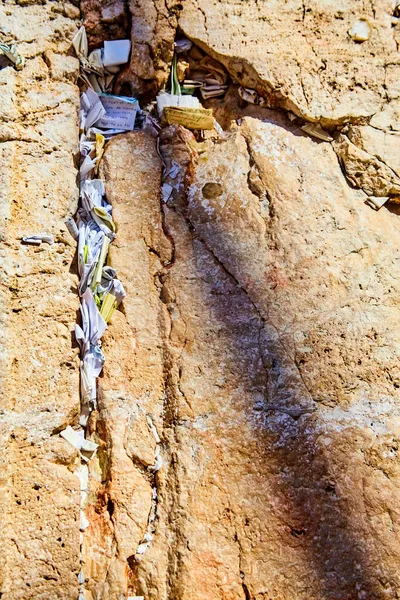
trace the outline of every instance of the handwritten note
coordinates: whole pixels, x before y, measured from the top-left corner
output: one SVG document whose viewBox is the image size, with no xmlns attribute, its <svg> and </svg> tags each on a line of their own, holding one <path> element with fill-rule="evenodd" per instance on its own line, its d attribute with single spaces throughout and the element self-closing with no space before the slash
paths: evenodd
<svg viewBox="0 0 400 600">
<path fill-rule="evenodd" d="M 178 124 L 193 130 L 210 130 L 214 128 L 214 119 L 212 110 L 208 109 L 196 109 L 177 107 L 164 107 L 164 115 L 168 124 Z"/>
<path fill-rule="evenodd" d="M 129 131 L 134 129 L 136 115 L 138 108 L 138 101 L 130 97 L 126 99 L 122 97 L 101 95 L 99 97 L 105 111 L 105 115 L 95 123 L 97 127 L 104 129 L 116 129 Z"/>
</svg>

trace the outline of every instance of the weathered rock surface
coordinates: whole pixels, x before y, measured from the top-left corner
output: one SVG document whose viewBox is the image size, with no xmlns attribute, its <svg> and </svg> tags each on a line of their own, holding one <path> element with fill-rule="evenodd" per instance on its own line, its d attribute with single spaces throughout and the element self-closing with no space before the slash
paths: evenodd
<svg viewBox="0 0 400 600">
<path fill-rule="evenodd" d="M 8 1 L 0 7 L 1 40 L 17 42 L 28 63 L 21 73 L 10 67 L 0 70 L 3 92 L 0 116 L 1 188 L 1 386 L 0 595 L 4 600 L 78 598 L 77 572 L 83 567 L 86 600 L 119 600 L 142 594 L 146 600 L 354 600 L 379 600 L 400 598 L 400 478 L 399 459 L 400 425 L 399 216 L 385 207 L 377 213 L 365 204 L 368 195 L 399 195 L 398 25 L 391 28 L 392 2 L 382 0 L 362 9 L 350 2 L 276 3 L 200 0 L 113 3 L 82 0 L 82 11 L 93 46 L 107 37 L 125 37 L 131 19 L 133 50 L 131 62 L 119 77 L 118 91 L 150 96 L 166 82 L 176 26 L 227 67 L 234 81 L 258 90 L 270 104 L 332 127 L 351 119 L 332 145 L 310 138 L 283 113 L 238 102 L 236 84 L 224 98 L 209 102 L 228 134 L 197 144 L 192 133 L 176 126 L 161 130 L 159 156 L 156 139 L 149 132 L 134 132 L 109 141 L 100 170 L 119 230 L 108 255 L 128 293 L 104 336 L 105 370 L 99 381 L 98 410 L 91 415 L 88 432 L 100 445 L 91 463 L 85 512 L 89 520 L 80 556 L 78 453 L 56 434 L 68 424 L 75 425 L 79 414 L 78 354 L 71 335 L 78 305 L 73 244 L 62 221 L 76 209 L 77 191 L 73 157 L 77 141 L 77 60 L 67 53 L 76 27 L 77 6 L 55 2 L 40 5 L 20 0 L 18 6 Z M 358 45 L 346 33 L 358 17 L 367 17 L 373 25 L 371 39 Z M 20 245 L 20 236 L 41 231 L 55 234 L 55 245 L 37 248 Z M 162 169 L 166 185 L 161 204 Z"/>
<path fill-rule="evenodd" d="M 177 16 L 182 5 L 175 0 L 129 0 L 129 8 L 131 19 L 131 30 L 132 50 L 129 64 L 118 76 L 115 88 L 117 93 L 130 93 L 134 96 L 143 97 L 144 100 L 153 99 L 154 95 L 166 84 L 173 55 L 175 35 L 177 24 Z"/>
<path fill-rule="evenodd" d="M 173 357 L 168 381 L 169 417 L 164 430 L 169 456 L 159 515 L 161 534 L 145 556 L 141 573 L 142 591 L 151 598 L 293 598 L 396 597 L 399 584 L 397 524 L 399 509 L 397 450 L 398 440 L 398 347 L 399 335 L 396 237 L 399 229 L 398 217 L 385 210 L 377 214 L 364 205 L 362 193 L 348 189 L 330 145 L 316 143 L 265 110 L 263 123 L 249 118 L 226 142 L 211 146 L 198 162 L 188 194 L 175 194 L 166 207 L 166 226 L 175 243 L 175 262 L 165 282 L 162 296 L 173 318 L 167 346 Z M 164 132 L 163 154 L 168 165 L 183 155 L 186 163 L 191 152 L 184 154 L 178 131 Z M 157 583 L 160 554 L 168 566 L 166 582 Z"/>
<path fill-rule="evenodd" d="M 210 142 L 198 157 L 192 133 L 173 127 L 163 131 L 161 147 L 167 173 L 174 160 L 183 170 L 166 181 L 176 188 L 163 210 L 165 238 L 155 200 L 160 164 L 150 137 L 134 134 L 115 139 L 107 150 L 103 172 L 118 215 L 120 234 L 111 259 L 130 291 L 128 305 L 110 328 L 106 348 L 109 361 L 102 392 L 98 431 L 102 433 L 110 471 L 102 498 L 113 503 L 109 536 L 119 541 L 111 553 L 115 576 L 108 575 L 105 598 L 118 598 L 125 588 L 151 599 L 254 598 L 396 598 L 399 587 L 398 523 L 400 507 L 397 449 L 400 435 L 398 346 L 400 335 L 397 304 L 398 216 L 384 210 L 376 213 L 364 204 L 366 195 L 347 186 L 331 146 L 312 140 L 272 112 L 261 110 L 263 121 L 248 117 L 225 141 Z M 153 483 L 147 471 L 156 446 L 143 419 L 144 412 L 153 416 L 162 442 L 164 465 Z M 139 563 L 134 555 L 146 526 L 152 484 L 158 489 L 153 536 Z M 170 258 L 166 238 L 173 242 L 173 265 L 163 266 Z M 116 164 L 121 154 L 129 158 L 124 168 Z"/>
<path fill-rule="evenodd" d="M 91 425 L 97 434 L 101 449 L 98 454 L 98 463 L 92 461 L 91 474 L 92 483 L 87 512 L 91 524 L 84 537 L 83 571 L 88 580 L 87 586 L 89 599 L 118 600 L 131 588 L 135 588 L 137 564 L 141 557 L 136 552 L 146 533 L 152 533 L 151 516 L 157 504 L 157 475 L 153 468 L 156 462 L 157 431 L 162 432 L 164 402 L 164 352 L 162 340 L 164 325 L 164 307 L 159 298 L 161 284 L 157 277 L 171 253 L 170 244 L 163 233 L 160 208 L 161 161 L 156 151 L 156 138 L 141 132 L 115 137 L 108 145 L 101 167 L 101 177 L 105 179 L 107 196 L 113 207 L 113 216 L 119 228 L 118 237 L 110 249 L 109 262 L 116 268 L 128 294 L 122 311 L 116 314 L 105 336 L 104 349 L 107 359 L 104 374 L 99 384 L 99 410 Z"/>
<path fill-rule="evenodd" d="M 26 58 L 26 67 L 18 73 L 11 65 L 0 69 L 0 181 L 1 260 L 0 313 L 1 478 L 0 491 L 1 520 L 0 533 L 0 595 L 4 600 L 19 599 L 76 598 L 79 563 L 79 498 L 78 481 L 72 472 L 77 461 L 77 452 L 56 434 L 60 430 L 77 419 L 80 405 L 77 350 L 71 344 L 78 303 L 73 262 L 75 243 L 66 231 L 63 220 L 76 210 L 78 192 L 73 158 L 78 138 L 77 118 L 78 90 L 74 84 L 78 71 L 77 60 L 66 55 L 76 26 L 74 21 L 64 15 L 64 2 L 55 2 L 42 6 L 19 6 L 7 1 L 0 6 L 1 40 L 17 44 L 18 49 Z M 21 236 L 43 232 L 54 234 L 55 244 L 38 247 L 21 245 Z"/>
<path fill-rule="evenodd" d="M 222 4 L 216 0 L 186 0 L 178 24 L 187 36 L 224 64 L 235 80 L 248 87 L 256 89 L 265 96 L 270 106 L 290 110 L 308 120 L 319 120 L 328 125 L 351 119 L 370 117 L 383 108 L 393 87 L 398 88 L 399 58 L 394 28 L 391 23 L 394 7 L 392 0 L 381 0 L 365 6 L 346 0 L 338 2 L 305 2 L 294 0 L 284 3 L 231 0 Z M 368 19 L 372 26 L 370 39 L 360 44 L 352 41 L 347 32 L 359 17 Z"/>
<path fill-rule="evenodd" d="M 367 195 L 380 197 L 389 196 L 398 196 L 400 192 L 400 186 L 398 149 L 400 145 L 400 136 L 395 133 L 386 133 L 368 126 L 350 128 L 350 135 L 340 134 L 334 146 L 336 152 L 348 179 L 354 186 L 362 189 Z"/>
<path fill-rule="evenodd" d="M 109 0 L 99 2 L 98 0 L 81 0 L 80 6 L 83 17 L 83 21 L 87 34 L 89 44 L 94 47 L 103 45 L 104 40 L 124 39 L 129 36 L 129 15 L 126 4 L 123 0 Z"/>
</svg>

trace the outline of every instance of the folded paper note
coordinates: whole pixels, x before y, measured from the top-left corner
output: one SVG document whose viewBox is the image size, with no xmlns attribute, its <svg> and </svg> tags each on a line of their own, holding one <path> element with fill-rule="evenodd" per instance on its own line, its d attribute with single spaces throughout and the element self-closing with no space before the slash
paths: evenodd
<svg viewBox="0 0 400 600">
<path fill-rule="evenodd" d="M 82 94 L 81 99 L 81 109 L 84 113 L 85 117 L 83 126 L 84 127 L 80 126 L 86 130 L 89 129 L 92 125 L 97 124 L 105 114 L 106 110 L 99 98 L 98 94 L 89 88 L 88 88 L 86 92 Z"/>
<path fill-rule="evenodd" d="M 168 124 L 178 124 L 193 130 L 212 130 L 214 127 L 214 119 L 212 110 L 208 109 L 195 109 L 176 107 L 165 107 L 164 112 L 164 116 Z"/>
<path fill-rule="evenodd" d="M 105 129 L 115 129 L 127 131 L 134 130 L 136 115 L 138 108 L 138 102 L 136 99 L 109 95 L 100 95 L 99 98 L 104 109 L 105 113 L 99 120 L 94 123 L 98 128 Z"/>
<path fill-rule="evenodd" d="M 378 197 L 370 196 L 366 199 L 366 203 L 370 206 L 376 210 L 378 210 L 390 199 L 387 197 Z"/>
<path fill-rule="evenodd" d="M 0 43 L 0 53 L 4 54 L 14 65 L 16 70 L 20 70 L 24 67 L 25 63 L 25 58 L 17 53 L 15 45 L 10 46 L 4 43 Z"/>
<path fill-rule="evenodd" d="M 79 236 L 79 232 L 75 221 L 72 217 L 68 217 L 65 221 L 65 224 L 70 234 L 73 238 L 73 239 L 78 240 Z"/>
<path fill-rule="evenodd" d="M 197 97 L 179 95 L 164 93 L 157 96 L 157 106 L 160 119 L 161 118 L 166 107 L 198 108 L 201 108 L 201 105 Z"/>
<path fill-rule="evenodd" d="M 85 27 L 81 26 L 77 33 L 75 35 L 72 41 L 74 48 L 78 58 L 86 58 L 88 55 L 88 42 Z"/>
<path fill-rule="evenodd" d="M 105 67 L 115 66 L 127 63 L 128 62 L 131 45 L 130 40 L 124 39 L 125 40 L 105 41 L 104 44 L 104 48 L 103 63 Z"/>
<path fill-rule="evenodd" d="M 50 234 L 38 234 L 34 235 L 24 236 L 22 239 L 23 242 L 27 244 L 40 246 L 42 242 L 45 243 L 52 245 L 54 242 L 53 236 Z"/>
<path fill-rule="evenodd" d="M 71 426 L 67 426 L 67 428 L 60 432 L 60 435 L 73 446 L 78 449 L 89 452 L 94 452 L 98 448 L 98 444 L 84 438 L 84 434 L 83 430 L 79 431 L 74 430 Z"/>
<path fill-rule="evenodd" d="M 186 38 L 181 38 L 183 39 L 176 40 L 174 45 L 176 53 L 186 52 L 190 50 L 192 48 L 193 44 L 190 40 Z"/>
<path fill-rule="evenodd" d="M 319 123 L 308 123 L 302 126 L 302 130 L 314 137 L 323 141 L 329 142 L 333 141 L 333 137 L 326 131 L 321 127 Z"/>
</svg>

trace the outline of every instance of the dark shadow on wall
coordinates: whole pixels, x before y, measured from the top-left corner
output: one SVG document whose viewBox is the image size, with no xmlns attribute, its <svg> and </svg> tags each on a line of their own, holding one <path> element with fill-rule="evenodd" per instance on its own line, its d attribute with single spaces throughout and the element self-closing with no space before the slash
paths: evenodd
<svg viewBox="0 0 400 600">
<path fill-rule="evenodd" d="M 287 375 L 282 347 L 278 347 L 268 334 L 268 326 L 260 315 L 266 313 L 249 296 L 196 232 L 196 223 L 190 221 L 185 198 L 181 197 L 168 202 L 168 207 L 178 214 L 192 240 L 198 278 L 207 283 L 203 304 L 210 307 L 210 317 L 220 324 L 237 364 L 243 366 L 243 356 L 248 350 L 250 369 L 241 376 L 237 370 L 237 384 L 249 399 L 256 394 L 254 404 L 246 408 L 251 414 L 256 404 L 259 417 L 258 442 L 259 454 L 262 458 L 260 469 L 263 476 L 268 479 L 275 502 L 277 518 L 283 526 L 276 536 L 280 539 L 282 554 L 286 551 L 294 552 L 303 568 L 297 570 L 287 561 L 286 579 L 298 592 L 293 600 L 379 600 L 396 597 L 394 581 L 396 574 L 390 577 L 383 574 L 366 514 L 356 515 L 349 498 L 358 494 L 359 489 L 347 489 L 343 496 L 339 480 L 351 466 L 353 453 L 358 452 L 360 440 L 355 439 L 349 455 L 349 437 L 342 446 L 339 435 L 335 437 L 335 443 L 328 448 L 322 447 L 318 427 L 318 411 L 304 410 L 298 399 L 304 396 L 304 390 L 293 389 L 293 376 L 288 383 L 293 390 L 291 397 L 282 392 Z M 267 572 L 264 592 L 256 589 L 244 572 L 243 585 L 244 598 L 251 600 L 277 600 Z M 210 270 L 204 257 L 207 253 L 214 267 Z M 265 492 L 264 502 L 269 503 L 273 498 Z M 268 348 L 268 358 L 263 353 L 263 347 Z M 260 391 L 265 399 L 260 407 Z M 217 232 L 218 224 L 216 219 L 212 224 Z M 303 386 L 300 376 L 298 386 Z M 293 581 L 300 574 L 301 580 Z M 286 600 L 291 597 L 280 595 Z"/>
</svg>

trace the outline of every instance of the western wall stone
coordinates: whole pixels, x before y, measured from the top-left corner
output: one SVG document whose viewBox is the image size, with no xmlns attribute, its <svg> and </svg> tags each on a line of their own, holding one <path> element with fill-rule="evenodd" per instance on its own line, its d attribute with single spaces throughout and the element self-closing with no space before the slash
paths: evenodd
<svg viewBox="0 0 400 600">
<path fill-rule="evenodd" d="M 72 342 L 73 329 L 79 304 L 76 291 L 77 280 L 73 263 L 76 245 L 65 229 L 64 218 L 76 211 L 78 192 L 73 156 L 77 148 L 78 131 L 77 122 L 78 89 L 75 84 L 78 71 L 78 60 L 65 56 L 77 24 L 63 14 L 63 3 L 17 5 L 7 1 L 0 6 L 1 41 L 17 44 L 18 51 L 27 59 L 24 69 L 17 72 L 11 64 L 3 64 L 0 73 L 1 98 L 0 102 L 1 256 L 1 359 L 1 405 L 0 424 L 2 444 L 1 495 L 1 573 L 0 594 L 3 599 L 75 598 L 79 565 L 79 486 L 73 471 L 77 463 L 77 452 L 58 436 L 58 431 L 77 420 L 80 405 L 77 349 Z M 21 244 L 22 236 L 44 232 L 54 235 L 54 244 L 37 247 Z M 42 59 L 46 55 L 58 62 L 55 71 Z"/>
<path fill-rule="evenodd" d="M 372 116 L 384 107 L 392 86 L 397 87 L 399 64 L 395 28 L 392 23 L 394 4 L 391 0 L 381 0 L 367 6 L 345 0 L 338 2 L 303 2 L 295 0 L 288 2 L 264 2 L 233 0 L 223 3 L 213 0 L 187 0 L 180 15 L 179 26 L 186 35 L 224 65 L 234 78 L 243 85 L 256 90 L 265 97 L 270 107 L 284 108 L 310 121 L 319 121 L 328 126 Z M 372 29 L 371 38 L 362 43 L 354 42 L 347 33 L 356 20 L 361 18 L 368 19 Z"/>
<path fill-rule="evenodd" d="M 234 81 L 225 98 L 207 102 L 227 132 L 220 137 L 207 133 L 199 144 L 192 133 L 176 126 L 160 133 L 160 158 L 155 137 L 147 131 L 118 136 L 107 145 L 100 170 L 119 230 L 108 255 L 128 293 L 104 336 L 105 368 L 99 381 L 98 408 L 89 421 L 89 432 L 100 448 L 90 465 L 90 486 L 85 508 L 89 521 L 80 555 L 78 453 L 57 434 L 64 426 L 77 424 L 79 411 L 78 355 L 72 332 L 78 306 L 73 243 L 62 222 L 77 209 L 75 155 L 77 148 L 77 62 L 70 52 L 70 41 L 78 26 L 75 4 L 6 2 L 0 7 L 1 39 L 15 42 L 28 61 L 23 71 L 1 68 L 0 152 L 2 157 L 0 218 L 3 226 L 1 241 L 1 468 L 0 589 L 3 599 L 77 598 L 77 574 L 83 566 L 86 600 L 116 600 L 140 594 L 149 600 L 249 600 L 326 600 L 399 598 L 399 385 L 398 253 L 399 217 L 391 206 L 375 212 L 366 203 L 368 195 L 398 195 L 398 78 L 397 25 L 392 28 L 393 2 L 382 0 L 362 9 L 353 3 L 271 3 L 201 0 L 113 3 L 81 2 L 91 44 L 97 46 L 107 36 L 126 37 L 131 19 L 132 61 L 121 74 L 116 90 L 151 97 L 167 80 L 176 26 L 226 66 Z M 303 119 L 322 122 L 336 136 L 333 145 L 310 138 L 300 129 Z M 257 89 L 277 111 L 252 106 L 238 100 L 237 83 Z M 346 33 L 359 17 L 368 18 L 373 25 L 371 39 L 358 45 Z M 40 230 L 55 234 L 55 245 L 37 248 L 20 245 L 20 236 Z M 299 117 L 293 123 L 284 112 L 289 110 Z M 351 120 L 341 134 L 332 130 Z"/>
</svg>

